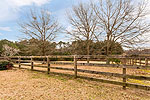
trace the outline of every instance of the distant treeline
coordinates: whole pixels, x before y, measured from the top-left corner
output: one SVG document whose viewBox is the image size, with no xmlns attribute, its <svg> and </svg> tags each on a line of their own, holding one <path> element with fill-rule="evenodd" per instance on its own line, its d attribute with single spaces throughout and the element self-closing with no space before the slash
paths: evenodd
<svg viewBox="0 0 150 100">
<path fill-rule="evenodd" d="M 42 53 L 42 47 L 39 47 L 42 45 L 39 45 L 40 41 L 36 39 L 31 39 L 27 40 L 22 40 L 18 42 L 12 42 L 8 40 L 0 40 L 0 54 L 3 56 L 22 55 L 20 56 L 33 55 L 31 56 L 41 55 Z M 86 45 L 87 42 L 82 40 L 75 41 L 68 43 L 70 42 L 63 42 L 61 41 L 57 43 L 55 42 L 46 42 L 47 47 L 46 48 L 46 55 L 79 55 L 85 55 L 87 54 Z M 106 44 L 106 41 L 95 42 L 91 41 L 90 42 L 90 55 L 106 55 L 106 50 L 107 48 L 103 46 Z M 113 44 L 110 49 L 110 53 L 113 54 L 121 54 L 123 53 L 123 49 L 121 45 L 118 43 L 113 43 Z"/>
</svg>

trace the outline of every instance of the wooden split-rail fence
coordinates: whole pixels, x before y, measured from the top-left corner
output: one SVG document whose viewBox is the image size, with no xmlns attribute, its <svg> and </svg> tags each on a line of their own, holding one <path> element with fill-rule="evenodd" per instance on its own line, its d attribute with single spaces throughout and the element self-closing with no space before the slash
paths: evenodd
<svg viewBox="0 0 150 100">
<path fill-rule="evenodd" d="M 9 60 L 9 57 L 0 57 L 0 61 L 5 61 Z"/>
<path fill-rule="evenodd" d="M 47 68 L 47 73 L 49 74 L 51 73 L 51 69 L 65 70 L 68 71 L 74 71 L 74 76 L 75 78 L 90 79 L 94 81 L 96 81 L 113 84 L 123 86 L 123 89 L 126 89 L 126 87 L 130 87 L 147 90 L 150 90 L 150 86 L 147 85 L 143 85 L 132 83 L 127 82 L 128 77 L 130 79 L 132 79 L 148 81 L 150 82 L 150 77 L 148 76 L 139 76 L 131 75 L 127 74 L 127 68 L 142 69 L 150 69 L 150 63 L 149 65 L 150 57 L 150 56 L 140 56 L 136 57 L 126 56 L 95 56 L 77 55 L 72 55 L 70 56 L 18 56 L 10 57 L 10 60 L 18 65 L 19 68 L 23 68 L 20 66 L 31 66 L 31 70 L 34 70 L 34 67 L 42 67 Z M 79 64 L 81 67 L 82 65 L 91 66 L 107 67 L 111 67 L 122 68 L 122 74 L 116 73 L 106 72 L 96 71 L 81 69 L 78 68 Z M 102 75 L 111 76 L 119 78 L 122 78 L 122 82 L 120 81 L 116 81 L 112 80 L 95 78 L 91 77 L 87 77 L 79 75 L 78 76 L 78 72 L 86 73 L 91 74 L 95 74 Z M 78 61 L 85 61 L 85 59 L 90 59 L 90 61 L 97 61 L 108 62 L 105 60 L 110 60 L 110 64 L 102 63 L 103 64 L 95 63 L 78 63 Z M 75 67 L 71 68 L 55 67 L 51 66 L 51 64 L 61 64 L 66 65 L 70 64 L 74 66 Z M 51 61 L 51 59 L 64 59 L 68 58 L 74 61 L 71 62 L 65 62 Z M 39 58 L 41 62 L 45 61 L 47 65 L 37 65 L 33 63 L 38 59 L 39 62 Z M 114 60 L 118 60 L 122 62 L 119 62 L 119 63 Z M 27 62 L 31 64 L 26 64 L 23 62 Z"/>
</svg>

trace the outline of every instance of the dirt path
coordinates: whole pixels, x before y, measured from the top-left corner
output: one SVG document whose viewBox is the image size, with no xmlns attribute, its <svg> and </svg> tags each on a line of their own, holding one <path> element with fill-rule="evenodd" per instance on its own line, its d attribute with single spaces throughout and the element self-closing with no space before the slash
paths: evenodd
<svg viewBox="0 0 150 100">
<path fill-rule="evenodd" d="M 150 96 L 150 92 L 142 90 L 132 89 L 128 89 L 125 91 L 119 86 L 118 86 L 96 82 L 85 80 L 79 79 L 75 79 L 71 77 L 62 76 L 60 75 L 56 75 L 52 74 L 48 75 L 44 73 L 36 72 L 32 72 L 27 70 L 19 69 L 15 69 L 11 70 L 5 71 L 0 71 L 0 100 L 149 100 Z"/>
</svg>

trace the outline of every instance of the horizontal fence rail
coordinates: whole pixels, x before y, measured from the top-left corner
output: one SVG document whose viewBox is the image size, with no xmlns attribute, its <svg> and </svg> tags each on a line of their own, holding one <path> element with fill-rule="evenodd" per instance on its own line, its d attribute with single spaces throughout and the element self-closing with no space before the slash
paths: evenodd
<svg viewBox="0 0 150 100">
<path fill-rule="evenodd" d="M 150 81 L 150 77 L 148 76 L 131 75 L 127 74 L 127 68 L 140 69 L 146 69 L 150 68 L 149 64 L 150 58 L 150 56 L 140 55 L 142 56 L 137 56 L 133 57 L 128 55 L 128 56 L 117 55 L 109 56 L 98 55 L 98 56 L 77 55 L 63 56 L 56 56 L 53 55 L 49 56 L 16 56 L 10 57 L 11 61 L 18 64 L 18 67 L 21 68 L 21 66 L 30 66 L 33 71 L 35 66 L 36 67 L 47 68 L 47 72 L 48 74 L 51 73 L 51 69 L 56 69 L 60 70 L 73 71 L 74 73 L 74 77 L 77 78 L 85 78 L 106 83 L 110 83 L 112 84 L 119 85 L 123 86 L 123 89 L 126 89 L 126 87 L 132 87 L 146 90 L 150 90 L 150 86 L 131 83 L 129 83 L 128 84 L 127 79 L 134 79 L 139 80 Z M 116 73 L 107 72 L 95 71 L 91 70 L 79 69 L 78 66 L 90 66 L 107 67 L 122 68 L 122 74 Z M 105 79 L 101 79 L 97 78 L 80 76 L 78 73 L 78 72 L 83 73 L 93 74 L 100 75 L 109 76 L 113 77 L 122 78 L 122 82 L 109 80 Z M 77 61 L 83 61 L 86 59 L 90 59 L 90 61 L 94 61 L 94 59 L 98 59 L 95 61 L 101 61 L 105 64 L 93 63 L 80 63 Z M 69 68 L 57 67 L 51 66 L 51 64 L 66 65 L 70 65 L 74 66 L 73 68 Z M 72 61 L 70 62 L 59 62 L 54 60 L 62 59 L 64 60 L 69 58 Z M 109 64 L 107 64 L 107 60 L 109 60 Z"/>
<path fill-rule="evenodd" d="M 8 57 L 0 57 L 0 61 L 4 61 L 9 60 L 11 59 Z"/>
</svg>

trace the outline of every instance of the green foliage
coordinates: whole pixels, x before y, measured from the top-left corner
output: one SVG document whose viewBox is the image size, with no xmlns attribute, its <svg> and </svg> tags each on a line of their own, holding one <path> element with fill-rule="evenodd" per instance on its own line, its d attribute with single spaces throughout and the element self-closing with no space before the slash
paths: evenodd
<svg viewBox="0 0 150 100">
<path fill-rule="evenodd" d="M 132 55 L 129 56 L 131 57 L 136 57 L 140 56 L 136 54 L 132 54 Z"/>
<path fill-rule="evenodd" d="M 107 46 L 106 45 L 107 42 L 106 41 L 102 41 L 96 42 L 90 41 L 90 55 L 106 55 Z M 86 43 L 88 42 L 84 41 L 83 41 L 79 40 L 81 41 L 76 41 L 72 42 L 72 44 L 70 45 L 72 49 L 71 48 L 71 53 L 73 54 L 82 55 L 86 55 L 87 53 Z M 115 42 L 112 42 L 110 47 L 109 50 L 110 54 L 113 55 L 118 55 L 123 53 L 124 52 L 122 47 L 119 43 Z"/>
<path fill-rule="evenodd" d="M 13 64 L 7 61 L 0 61 L 0 70 L 4 70 L 9 69 L 13 67 Z"/>
<path fill-rule="evenodd" d="M 79 41 L 74 41 L 71 43 L 67 42 L 63 42 L 61 41 L 57 43 L 56 42 L 52 42 L 46 41 L 46 43 L 47 47 L 45 48 L 46 54 L 47 55 L 86 55 L 87 53 L 87 42 L 83 40 L 82 41 L 77 40 Z M 42 43 L 40 43 L 40 41 L 36 39 L 31 39 L 27 40 L 23 40 L 19 42 L 14 42 L 16 43 L 6 40 L 1 40 L 0 43 L 0 53 L 4 52 L 2 50 L 4 44 L 7 44 L 9 46 L 20 50 L 19 55 L 24 56 L 41 56 L 42 54 L 42 48 L 41 50 Z M 90 45 L 90 55 L 106 55 L 106 49 L 107 49 L 106 45 L 106 41 L 101 41 L 97 42 L 89 41 Z M 120 44 L 116 42 L 112 42 L 111 47 L 110 45 L 110 50 L 109 50 L 111 55 L 121 54 L 123 53 L 123 49 L 121 45 Z"/>
<path fill-rule="evenodd" d="M 109 58 L 109 61 L 111 61 L 117 64 L 120 64 L 121 63 L 120 59 L 114 58 Z"/>
<path fill-rule="evenodd" d="M 42 45 L 43 47 L 43 42 L 39 41 L 40 40 L 34 39 L 33 38 L 28 40 L 23 40 L 17 43 L 17 45 L 19 48 L 21 52 L 20 51 L 20 55 L 25 56 L 38 56 L 39 54 L 39 56 L 43 55 L 42 49 L 43 51 L 42 47 L 43 49 Z M 46 41 L 45 44 L 46 45 L 45 52 L 46 55 L 52 55 L 52 53 L 56 51 L 56 43 L 54 42 L 52 43 L 48 41 Z"/>
<path fill-rule="evenodd" d="M 112 41 L 110 45 L 109 52 L 110 55 L 119 55 L 123 53 L 124 52 L 122 46 L 117 42 Z M 100 41 L 102 42 L 98 42 L 102 49 L 102 50 L 101 49 L 102 55 L 106 55 L 107 53 L 107 41 Z M 98 44 L 97 43 L 97 45 L 98 45 Z M 103 47 L 104 48 L 102 48 L 102 47 Z"/>
</svg>

